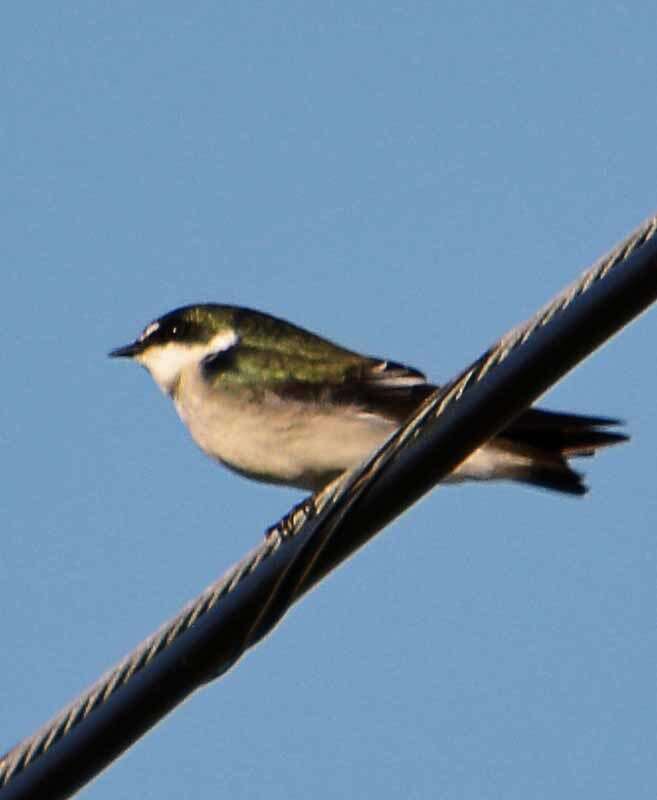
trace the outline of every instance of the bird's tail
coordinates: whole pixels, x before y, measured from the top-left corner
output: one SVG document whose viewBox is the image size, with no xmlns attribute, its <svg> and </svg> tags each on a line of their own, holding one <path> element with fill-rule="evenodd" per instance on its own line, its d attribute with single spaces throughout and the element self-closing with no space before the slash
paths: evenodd
<svg viewBox="0 0 657 800">
<path fill-rule="evenodd" d="M 629 437 L 621 432 L 607 430 L 622 423 L 618 420 L 609 418 L 585 416 L 552 412 L 531 408 L 526 411 L 494 440 L 494 445 L 513 457 L 508 468 L 508 477 L 514 480 L 548 489 L 576 495 L 585 494 L 588 490 L 581 474 L 570 467 L 568 459 L 575 457 L 592 456 L 600 448 L 627 441 Z"/>
</svg>

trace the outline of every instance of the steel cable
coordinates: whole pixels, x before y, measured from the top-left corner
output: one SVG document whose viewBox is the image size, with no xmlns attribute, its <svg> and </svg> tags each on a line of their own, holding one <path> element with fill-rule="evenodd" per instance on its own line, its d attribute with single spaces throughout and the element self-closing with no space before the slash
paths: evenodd
<svg viewBox="0 0 657 800">
<path fill-rule="evenodd" d="M 637 263 L 627 266 L 637 273 L 622 277 L 606 292 L 627 307 L 611 309 L 603 320 L 598 307 L 587 311 L 600 328 L 571 343 L 571 351 L 552 360 L 538 382 L 534 374 L 525 392 L 530 401 L 620 327 L 647 307 L 657 297 L 657 217 L 651 218 L 524 324 L 511 330 L 464 372 L 433 395 L 366 465 L 335 483 L 288 514 L 262 542 L 204 592 L 32 736 L 17 745 L 0 760 L 0 790 L 3 796 L 15 786 L 15 797 L 37 797 L 27 792 L 50 781 L 48 797 L 64 796 L 99 770 L 154 722 L 203 683 L 228 670 L 246 650 L 268 633 L 296 600 L 390 520 L 445 475 L 526 406 L 523 393 L 490 410 L 479 397 L 481 430 L 449 452 L 440 452 L 435 466 L 418 471 L 417 464 L 429 464 L 423 441 L 436 436 L 436 423 L 449 428 L 449 412 L 469 397 L 476 385 L 500 373 L 511 356 L 526 348 L 582 298 L 595 293 L 602 283 L 634 258 Z M 57 789 L 51 767 L 44 766 L 31 787 L 28 774 L 87 721 L 98 715 L 110 700 L 118 704 L 119 690 L 133 686 L 149 667 L 166 660 L 164 672 L 170 679 L 171 695 L 161 700 L 162 713 L 146 712 L 125 740 L 115 731 L 112 752 L 89 761 Z M 225 629 L 235 634 L 195 661 L 188 653 L 184 656 L 172 653 L 184 635 L 202 629 L 212 609 L 229 619 Z M 139 689 L 133 689 L 134 697 L 124 699 L 123 704 L 140 702 Z M 598 291 L 600 307 L 609 308 L 609 299 Z M 250 588 L 239 595 L 246 582 Z M 578 325 L 575 312 L 571 324 Z M 75 751 L 67 756 L 74 761 Z"/>
</svg>

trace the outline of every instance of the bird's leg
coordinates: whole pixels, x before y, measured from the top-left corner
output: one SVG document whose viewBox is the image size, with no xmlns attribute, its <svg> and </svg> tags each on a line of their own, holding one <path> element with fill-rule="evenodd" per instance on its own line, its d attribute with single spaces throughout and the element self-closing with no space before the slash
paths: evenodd
<svg viewBox="0 0 657 800">
<path fill-rule="evenodd" d="M 346 470 L 317 492 L 305 498 L 297 504 L 278 522 L 266 529 L 265 538 L 278 537 L 281 541 L 296 534 L 305 522 L 318 514 L 335 495 L 352 473 Z"/>
</svg>

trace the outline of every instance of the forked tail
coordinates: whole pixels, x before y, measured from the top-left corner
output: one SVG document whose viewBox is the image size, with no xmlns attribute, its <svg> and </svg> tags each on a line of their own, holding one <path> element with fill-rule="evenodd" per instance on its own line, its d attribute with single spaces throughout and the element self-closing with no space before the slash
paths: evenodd
<svg viewBox="0 0 657 800">
<path fill-rule="evenodd" d="M 558 413 L 531 408 L 519 417 L 494 440 L 496 446 L 518 457 L 518 465 L 510 468 L 509 475 L 511 479 L 548 489 L 581 496 L 588 491 L 581 474 L 570 467 L 568 459 L 575 457 L 592 456 L 598 449 L 626 441 L 630 438 L 625 434 L 608 429 L 622 424 L 618 419 Z"/>
</svg>

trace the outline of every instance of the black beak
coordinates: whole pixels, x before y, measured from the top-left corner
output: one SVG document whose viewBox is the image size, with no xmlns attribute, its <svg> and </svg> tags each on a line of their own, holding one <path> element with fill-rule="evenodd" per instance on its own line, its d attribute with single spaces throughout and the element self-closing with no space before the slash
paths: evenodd
<svg viewBox="0 0 657 800">
<path fill-rule="evenodd" d="M 143 349 L 143 345 L 139 340 L 133 343 L 113 350 L 107 355 L 112 358 L 131 358 L 139 354 Z"/>
</svg>

